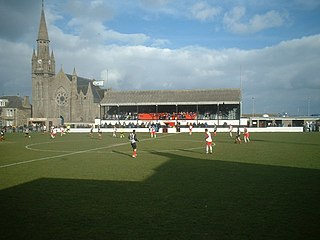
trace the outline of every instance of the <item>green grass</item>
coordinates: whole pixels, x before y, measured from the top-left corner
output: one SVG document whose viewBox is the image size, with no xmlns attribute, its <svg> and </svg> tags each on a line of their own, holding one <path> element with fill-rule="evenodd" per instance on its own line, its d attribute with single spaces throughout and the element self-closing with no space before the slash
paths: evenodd
<svg viewBox="0 0 320 240">
<path fill-rule="evenodd" d="M 0 233 L 1 239 L 170 239 L 317 239 L 320 235 L 319 225 L 320 217 L 320 133 L 251 133 L 251 143 L 234 144 L 227 134 L 221 133 L 215 138 L 214 154 L 204 154 L 204 134 L 186 134 L 158 135 L 157 139 L 152 139 L 146 134 L 138 133 L 138 159 L 131 158 L 131 148 L 127 138 L 112 138 L 111 134 L 104 133 L 102 141 L 95 135 L 93 139 L 87 134 L 71 134 L 51 140 L 48 135 L 35 134 L 29 139 L 20 134 L 7 134 L 5 142 L 0 142 L 0 190 L 1 224 Z"/>
</svg>

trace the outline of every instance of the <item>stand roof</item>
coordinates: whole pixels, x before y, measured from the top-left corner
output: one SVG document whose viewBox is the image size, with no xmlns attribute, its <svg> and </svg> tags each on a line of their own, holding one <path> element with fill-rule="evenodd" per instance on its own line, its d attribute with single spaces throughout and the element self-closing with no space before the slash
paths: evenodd
<svg viewBox="0 0 320 240">
<path fill-rule="evenodd" d="M 109 90 L 104 92 L 104 97 L 101 102 L 101 106 L 109 106 L 152 105 L 184 105 L 207 104 L 238 104 L 241 100 L 241 93 L 240 89 L 208 89 L 206 90 L 160 90 L 138 91 L 115 91 Z"/>
</svg>

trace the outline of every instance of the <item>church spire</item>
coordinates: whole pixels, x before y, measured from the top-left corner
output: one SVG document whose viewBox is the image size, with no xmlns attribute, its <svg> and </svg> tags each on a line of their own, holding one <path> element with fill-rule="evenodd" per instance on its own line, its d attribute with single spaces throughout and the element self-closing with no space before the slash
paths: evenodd
<svg viewBox="0 0 320 240">
<path fill-rule="evenodd" d="M 42 5 L 41 16 L 38 35 L 38 40 L 48 41 L 49 42 L 48 32 L 47 29 L 45 17 L 44 10 L 44 5 L 43 0 L 42 1 Z"/>
<path fill-rule="evenodd" d="M 55 62 L 54 57 L 52 52 L 50 57 L 50 51 L 49 46 L 50 42 L 48 34 L 46 22 L 45 18 L 44 5 L 44 1 L 42 0 L 41 14 L 39 28 L 37 43 L 37 51 L 36 58 L 38 59 L 33 59 L 32 64 L 33 62 L 33 72 L 39 74 L 45 74 L 54 75 L 55 73 Z"/>
</svg>

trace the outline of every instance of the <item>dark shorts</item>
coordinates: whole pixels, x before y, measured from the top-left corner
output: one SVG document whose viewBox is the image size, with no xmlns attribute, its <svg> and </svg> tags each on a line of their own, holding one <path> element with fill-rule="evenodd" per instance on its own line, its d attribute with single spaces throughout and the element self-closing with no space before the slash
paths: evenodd
<svg viewBox="0 0 320 240">
<path fill-rule="evenodd" d="M 131 143 L 132 148 L 134 149 L 138 148 L 137 147 L 136 143 Z"/>
</svg>

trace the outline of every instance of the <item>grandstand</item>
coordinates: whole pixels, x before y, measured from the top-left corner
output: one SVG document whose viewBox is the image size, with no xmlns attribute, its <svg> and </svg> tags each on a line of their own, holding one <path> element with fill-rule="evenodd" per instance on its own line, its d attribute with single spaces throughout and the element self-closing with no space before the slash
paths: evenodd
<svg viewBox="0 0 320 240">
<path fill-rule="evenodd" d="M 240 121 L 241 101 L 241 93 L 240 89 L 210 89 L 208 90 L 165 90 L 143 91 L 114 91 L 110 90 L 106 91 L 100 104 L 101 110 L 101 120 L 105 122 L 142 121 L 170 122 L 174 121 L 207 122 L 214 124 L 221 125 L 229 121 Z"/>
</svg>

